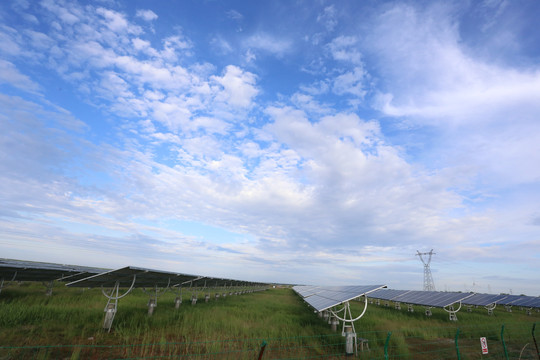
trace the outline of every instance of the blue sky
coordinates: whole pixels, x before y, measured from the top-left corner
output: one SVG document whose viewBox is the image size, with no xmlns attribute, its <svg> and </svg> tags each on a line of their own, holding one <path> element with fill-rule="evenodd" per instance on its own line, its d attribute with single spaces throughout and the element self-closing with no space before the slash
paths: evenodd
<svg viewBox="0 0 540 360">
<path fill-rule="evenodd" d="M 415 252 L 434 250 L 432 269 L 436 289 L 540 294 L 540 120 L 540 35 L 537 30 L 540 5 L 537 1 L 294 1 L 102 1 L 20 0 L 0 3 L 0 248 L 2 257 L 114 268 L 129 265 L 248 280 L 313 284 L 384 284 L 397 289 L 422 289 L 423 267 Z"/>
</svg>

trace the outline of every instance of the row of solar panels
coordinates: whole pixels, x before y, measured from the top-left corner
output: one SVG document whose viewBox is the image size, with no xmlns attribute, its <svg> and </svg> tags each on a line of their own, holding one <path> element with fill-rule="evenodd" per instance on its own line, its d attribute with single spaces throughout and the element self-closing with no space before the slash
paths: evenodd
<svg viewBox="0 0 540 360">
<path fill-rule="evenodd" d="M 536 297 L 520 295 L 515 295 L 470 293 L 450 292 L 424 291 L 381 289 L 369 294 L 371 298 L 430 307 L 439 307 L 443 308 L 459 302 L 465 305 L 486 306 L 497 304 L 505 305 L 518 306 L 528 308 L 540 308 L 540 297 Z"/>
<path fill-rule="evenodd" d="M 121 287 L 160 287 L 179 286 L 202 287 L 256 286 L 264 284 L 244 281 L 178 273 L 147 269 L 130 266 L 115 270 L 79 266 L 5 259 L 0 259 L 0 281 L 38 281 L 47 282 L 56 280 L 66 282 L 66 286 L 81 287 L 112 287 L 119 283 Z"/>
<path fill-rule="evenodd" d="M 352 300 L 367 294 L 369 294 L 382 289 L 386 287 L 386 285 L 367 285 L 345 286 L 317 286 L 299 285 L 292 288 L 299 295 L 312 307 L 318 312 L 321 312 Z"/>
</svg>

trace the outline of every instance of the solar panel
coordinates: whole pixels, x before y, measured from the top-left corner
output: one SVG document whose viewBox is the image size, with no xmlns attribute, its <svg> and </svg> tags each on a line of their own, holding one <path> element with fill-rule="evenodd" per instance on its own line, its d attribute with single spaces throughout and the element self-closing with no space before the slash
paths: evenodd
<svg viewBox="0 0 540 360">
<path fill-rule="evenodd" d="M 317 311 L 320 312 L 349 301 L 384 287 L 387 285 L 368 285 L 366 286 L 341 286 L 315 287 L 311 289 L 297 287 L 293 287 L 294 290 L 302 296 L 307 303 Z M 299 293 L 302 292 L 305 296 Z"/>
<path fill-rule="evenodd" d="M 82 273 L 87 274 L 95 273 L 104 271 L 104 269 L 50 263 L 25 261 L 8 259 L 0 259 L 0 277 L 6 281 L 42 281 L 63 280 Z"/>
<path fill-rule="evenodd" d="M 135 276 L 134 287 L 166 287 L 184 283 L 201 278 L 200 276 L 154 270 L 128 266 L 123 268 L 102 273 L 67 283 L 66 285 L 72 287 L 114 287 L 118 281 L 121 287 L 131 287 Z"/>
<path fill-rule="evenodd" d="M 294 286 L 293 289 L 296 292 L 301 296 L 305 298 L 305 297 L 310 296 L 317 292 L 317 289 L 321 288 L 318 286 L 306 285 L 304 286 Z"/>
<path fill-rule="evenodd" d="M 445 292 L 427 291 L 410 291 L 408 292 L 394 298 L 393 297 L 393 301 L 397 301 L 405 303 L 425 306 L 434 307 L 439 307 L 443 308 L 464 300 L 465 299 L 472 296 L 472 293 Z"/>
<path fill-rule="evenodd" d="M 498 303 L 508 295 L 504 295 L 486 294 L 477 293 L 469 297 L 464 300 L 463 299 L 463 304 L 469 305 L 482 306 L 487 306 L 492 304 L 496 304 Z"/>
<path fill-rule="evenodd" d="M 514 302 L 522 297 L 518 295 L 506 295 L 499 303 L 503 305 L 513 305 L 513 301 Z"/>
<path fill-rule="evenodd" d="M 386 300 L 391 301 L 395 298 L 411 291 L 409 290 L 405 290 L 385 289 L 381 289 L 373 292 L 369 294 L 369 297 L 376 299 Z"/>
<path fill-rule="evenodd" d="M 518 306 L 532 308 L 540 308 L 540 297 L 522 296 L 518 296 L 520 297 L 516 299 L 509 304 L 513 306 Z"/>
</svg>

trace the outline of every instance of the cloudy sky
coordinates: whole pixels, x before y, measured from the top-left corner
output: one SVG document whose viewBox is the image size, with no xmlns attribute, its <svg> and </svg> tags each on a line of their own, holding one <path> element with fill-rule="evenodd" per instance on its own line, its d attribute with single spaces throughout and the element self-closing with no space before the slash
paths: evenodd
<svg viewBox="0 0 540 360">
<path fill-rule="evenodd" d="M 119 1 L 9 0 L 0 2 L 0 257 L 115 268 L 128 265 L 247 280 L 313 284 L 384 284 L 397 289 L 423 289 L 423 266 L 416 252 L 435 251 L 431 264 L 436 289 L 540 294 L 540 65 L 540 2 L 531 0 L 437 1 Z"/>
</svg>

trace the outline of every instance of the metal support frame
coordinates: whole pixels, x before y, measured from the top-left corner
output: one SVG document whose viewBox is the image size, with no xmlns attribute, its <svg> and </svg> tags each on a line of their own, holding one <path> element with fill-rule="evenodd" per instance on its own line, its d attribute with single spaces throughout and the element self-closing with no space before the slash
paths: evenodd
<svg viewBox="0 0 540 360">
<path fill-rule="evenodd" d="M 453 304 L 447 307 L 449 308 L 443 307 L 444 310 L 449 313 L 449 317 L 450 321 L 458 321 L 456 313 L 461 309 L 462 305 L 461 300 L 459 303 L 459 306 L 457 310 L 455 310 Z"/>
<path fill-rule="evenodd" d="M 494 315 L 493 314 L 493 312 L 497 305 L 497 303 L 491 303 L 493 304 L 489 304 L 483 307 L 486 309 L 487 309 L 489 317 L 490 316 Z"/>
<path fill-rule="evenodd" d="M 354 322 L 360 319 L 364 315 L 367 310 L 368 304 L 368 298 L 366 294 L 364 294 L 364 308 L 361 314 L 354 319 L 350 309 L 350 305 L 348 301 L 344 302 L 342 308 L 338 310 L 329 309 L 329 310 L 333 317 L 342 322 L 342 336 L 347 337 L 346 347 L 348 348 L 350 340 L 354 342 L 355 355 L 358 353 L 357 348 L 357 336 L 356 331 L 354 326 Z M 343 317 L 341 317 L 337 314 L 343 312 Z"/>
<path fill-rule="evenodd" d="M 45 291 L 46 296 L 51 296 L 53 291 L 54 281 L 55 280 L 51 280 L 47 282 L 46 281 L 42 282 L 43 284 L 46 288 L 46 293 Z"/>
<path fill-rule="evenodd" d="M 150 295 L 148 303 L 148 316 L 152 316 L 154 310 L 157 306 L 158 297 L 160 296 L 168 290 L 170 285 L 171 280 L 169 277 L 167 286 L 163 288 L 159 288 L 156 283 L 153 288 L 152 291 L 149 291 L 144 288 L 142 289 L 145 293 Z"/>
<path fill-rule="evenodd" d="M 432 315 L 432 313 L 431 308 L 433 307 L 425 307 L 425 315 L 429 317 L 433 316 Z"/>
<path fill-rule="evenodd" d="M 104 310 L 105 314 L 106 312 L 104 321 L 103 328 L 110 332 L 115 315 L 117 311 L 118 305 L 118 300 L 124 297 L 132 291 L 134 287 L 136 280 L 136 275 L 133 275 L 133 280 L 131 285 L 127 291 L 123 294 L 119 295 L 120 282 L 117 281 L 111 290 L 110 294 L 107 294 L 102 285 L 101 289 L 104 296 L 107 297 L 108 301 Z"/>
<path fill-rule="evenodd" d="M 408 304 L 407 303 L 408 307 L 407 311 L 412 313 L 413 311 L 414 313 L 414 309 L 413 304 Z"/>
<path fill-rule="evenodd" d="M 0 294 L 5 285 L 6 286 L 10 284 L 10 283 L 14 281 L 17 275 L 17 271 L 15 271 L 12 279 L 7 281 L 7 283 L 4 282 L 5 279 L 3 278 L 1 279 L 0 286 Z"/>
<path fill-rule="evenodd" d="M 394 301 L 395 309 L 400 310 L 401 310 L 401 303 L 397 301 L 395 303 Z"/>
<path fill-rule="evenodd" d="M 182 288 L 180 284 L 178 287 L 177 293 L 176 293 L 177 295 L 174 302 L 175 306 L 175 309 L 179 309 L 179 308 L 182 303 Z"/>
</svg>

